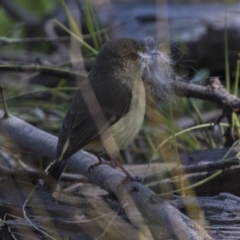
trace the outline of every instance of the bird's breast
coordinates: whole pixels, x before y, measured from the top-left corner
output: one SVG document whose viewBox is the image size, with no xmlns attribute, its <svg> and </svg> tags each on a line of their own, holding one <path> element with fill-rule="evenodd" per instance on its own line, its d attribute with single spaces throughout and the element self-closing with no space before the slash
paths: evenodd
<svg viewBox="0 0 240 240">
<path fill-rule="evenodd" d="M 132 90 L 132 99 L 129 112 L 121 118 L 107 130 L 94 140 L 84 147 L 84 149 L 91 149 L 97 151 L 101 151 L 104 149 L 109 155 L 114 157 L 118 155 L 120 149 L 127 147 L 134 139 L 138 134 L 140 130 L 143 123 L 145 112 L 146 101 L 145 96 L 145 90 L 143 82 L 141 80 L 137 81 L 137 79 L 134 83 Z"/>
<path fill-rule="evenodd" d="M 131 143 L 138 134 L 140 130 L 143 123 L 145 111 L 146 102 L 145 95 L 145 89 L 142 81 L 138 80 L 140 81 L 135 81 L 132 91 L 132 99 L 130 109 L 130 111 L 120 119 L 113 125 L 112 125 L 110 129 L 114 139 L 119 149 L 125 148 L 127 146 Z"/>
</svg>

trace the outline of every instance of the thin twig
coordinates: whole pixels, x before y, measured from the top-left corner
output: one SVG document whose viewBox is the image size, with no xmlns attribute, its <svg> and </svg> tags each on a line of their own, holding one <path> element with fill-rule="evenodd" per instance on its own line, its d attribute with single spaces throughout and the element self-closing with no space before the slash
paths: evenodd
<svg viewBox="0 0 240 240">
<path fill-rule="evenodd" d="M 144 179 L 144 183 L 147 184 L 152 182 L 159 181 L 165 179 L 174 177 L 180 175 L 190 174 L 194 173 L 207 172 L 228 168 L 232 166 L 239 165 L 239 157 L 229 159 L 225 160 L 216 162 L 205 163 L 200 165 L 189 166 L 185 166 L 173 168 L 169 170 L 163 171 L 163 172 L 147 176 Z"/>
<path fill-rule="evenodd" d="M 46 173 L 42 171 L 38 171 L 22 170 L 9 170 L 5 168 L 1 167 L 0 166 L 0 170 L 1 176 L 8 177 L 14 176 L 20 178 L 26 178 L 34 180 L 41 179 L 45 179 L 46 177 Z"/>
<path fill-rule="evenodd" d="M 47 74 L 53 76 L 65 78 L 85 77 L 86 77 L 86 74 L 77 72 L 73 70 L 63 69 L 51 66 L 52 67 L 47 66 L 37 65 L 38 64 L 28 65 L 19 65 L 10 64 L 6 65 L 0 65 L 0 70 L 10 71 L 29 72 L 39 72 Z"/>
</svg>

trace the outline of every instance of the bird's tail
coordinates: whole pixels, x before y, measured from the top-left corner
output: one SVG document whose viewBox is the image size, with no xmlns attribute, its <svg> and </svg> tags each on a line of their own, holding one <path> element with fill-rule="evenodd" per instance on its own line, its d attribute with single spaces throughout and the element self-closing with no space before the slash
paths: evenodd
<svg viewBox="0 0 240 240">
<path fill-rule="evenodd" d="M 56 188 L 63 172 L 66 166 L 67 162 L 68 161 L 60 160 L 55 160 L 48 168 L 46 171 L 47 172 L 47 176 L 43 184 L 43 189 L 49 192 L 54 192 L 54 191 Z"/>
</svg>

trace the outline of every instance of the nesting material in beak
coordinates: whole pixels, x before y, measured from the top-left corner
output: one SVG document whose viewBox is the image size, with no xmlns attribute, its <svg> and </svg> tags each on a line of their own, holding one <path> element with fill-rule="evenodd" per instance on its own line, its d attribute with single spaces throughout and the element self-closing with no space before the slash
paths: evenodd
<svg viewBox="0 0 240 240">
<path fill-rule="evenodd" d="M 145 82 L 149 84 L 150 90 L 154 92 L 157 96 L 165 100 L 173 93 L 172 83 L 174 79 L 174 75 L 173 71 L 171 67 L 171 61 L 169 57 L 164 53 L 159 51 L 157 42 L 153 38 L 149 37 L 145 39 L 145 52 L 139 52 L 140 60 Z"/>
</svg>

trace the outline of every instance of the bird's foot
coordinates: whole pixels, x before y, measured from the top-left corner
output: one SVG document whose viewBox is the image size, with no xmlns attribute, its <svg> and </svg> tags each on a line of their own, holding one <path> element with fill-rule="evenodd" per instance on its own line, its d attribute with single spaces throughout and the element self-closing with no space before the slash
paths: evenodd
<svg viewBox="0 0 240 240">
<path fill-rule="evenodd" d="M 142 177 L 136 176 L 134 176 L 134 177 L 130 175 L 125 175 L 127 176 L 123 179 L 122 184 L 124 184 L 128 182 L 129 181 L 143 182 L 142 181 Z"/>
<path fill-rule="evenodd" d="M 88 173 L 89 173 L 93 170 L 94 170 L 95 167 L 102 165 L 107 165 L 112 167 L 113 165 L 111 162 L 103 161 L 99 162 L 96 163 L 91 165 L 88 169 Z"/>
<path fill-rule="evenodd" d="M 117 187 L 117 191 L 121 191 L 122 187 L 126 187 L 124 185 L 131 182 L 138 182 L 142 183 L 142 178 L 137 176 L 132 177 L 131 175 L 127 176 L 126 176 Z M 132 186 L 132 190 L 134 191 L 138 191 L 138 186 L 137 184 L 133 184 Z"/>
<path fill-rule="evenodd" d="M 133 181 L 140 182 L 144 181 L 143 180 L 143 178 L 139 176 L 135 176 L 134 177 L 133 176 L 131 180 Z"/>
</svg>

